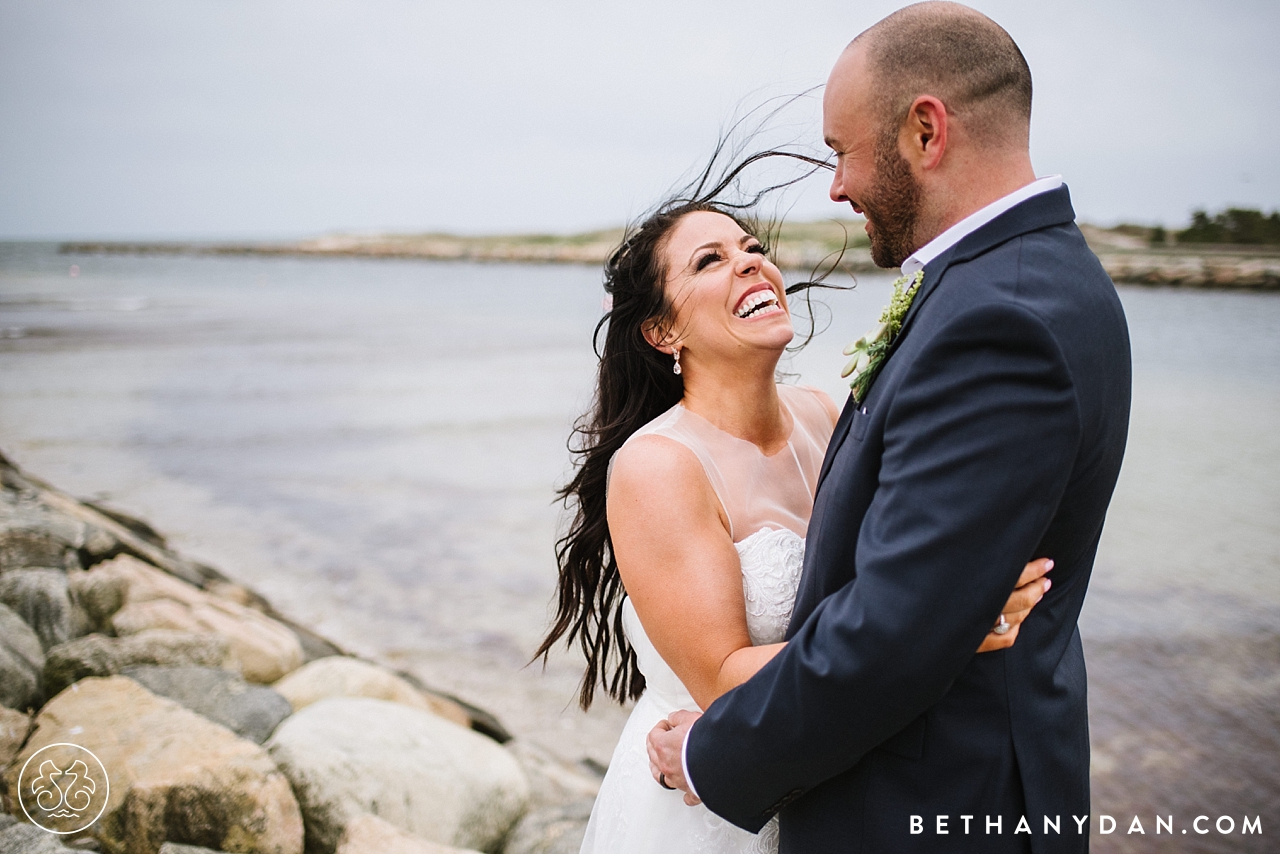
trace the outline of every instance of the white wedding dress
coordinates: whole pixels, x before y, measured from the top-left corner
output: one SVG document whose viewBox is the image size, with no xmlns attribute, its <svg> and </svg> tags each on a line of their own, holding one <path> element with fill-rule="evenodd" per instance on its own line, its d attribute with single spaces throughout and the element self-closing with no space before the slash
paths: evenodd
<svg viewBox="0 0 1280 854">
<path fill-rule="evenodd" d="M 804 540 L 821 463 L 833 428 L 828 410 L 816 391 L 779 385 L 780 398 L 792 417 L 793 428 L 787 447 L 768 457 L 756 446 L 719 430 L 679 404 L 632 436 L 659 435 L 681 443 L 695 452 L 730 521 L 730 533 L 740 557 L 748 631 L 754 646 L 782 641 L 791 616 L 803 562 Z M 650 775 L 645 739 L 653 726 L 677 709 L 699 709 L 686 688 L 656 651 L 628 598 L 622 605 L 626 637 L 634 649 L 647 684 L 622 733 L 591 815 L 581 850 L 582 854 L 776 854 L 778 846 L 776 818 L 756 836 L 731 824 L 701 806 L 685 806 L 682 792 L 663 790 Z"/>
</svg>

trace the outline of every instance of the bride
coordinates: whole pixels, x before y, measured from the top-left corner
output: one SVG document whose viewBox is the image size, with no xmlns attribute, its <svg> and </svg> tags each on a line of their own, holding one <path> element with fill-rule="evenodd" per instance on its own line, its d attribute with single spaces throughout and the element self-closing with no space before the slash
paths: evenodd
<svg viewBox="0 0 1280 854">
<path fill-rule="evenodd" d="M 702 806 L 686 806 L 679 791 L 665 791 L 651 778 L 645 742 L 649 730 L 676 709 L 705 709 L 720 695 L 748 679 L 781 649 L 799 581 L 805 536 L 824 453 L 839 412 L 830 398 L 816 389 L 775 384 L 776 364 L 794 335 L 783 279 L 758 238 L 726 209 L 699 201 L 668 204 L 638 226 L 606 265 L 606 287 L 613 305 L 598 329 L 606 328 L 593 409 L 576 429 L 582 438 L 578 468 L 562 495 L 576 506 L 576 517 L 556 548 L 560 569 L 558 615 L 538 654 L 544 655 L 561 639 L 579 644 L 588 662 L 579 700 L 585 710 L 599 686 L 617 701 L 638 700 L 617 745 L 586 830 L 583 854 L 730 854 L 777 851 L 776 819 L 757 836 L 727 823 Z M 1002 614 L 1002 634 L 989 633 L 978 652 L 1008 647 L 1017 636 L 1017 627 L 1047 588 L 1048 560 L 1029 563 Z"/>
</svg>

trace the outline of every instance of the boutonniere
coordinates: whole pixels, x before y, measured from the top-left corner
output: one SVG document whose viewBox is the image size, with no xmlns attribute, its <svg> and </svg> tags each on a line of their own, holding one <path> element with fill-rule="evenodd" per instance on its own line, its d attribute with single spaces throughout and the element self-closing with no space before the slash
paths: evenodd
<svg viewBox="0 0 1280 854">
<path fill-rule="evenodd" d="M 851 390 L 856 403 L 861 403 L 887 357 L 890 346 L 901 329 L 903 321 L 923 281 L 924 274 L 922 269 L 911 278 L 904 276 L 897 279 L 893 284 L 893 293 L 890 301 L 883 311 L 876 326 L 855 342 L 844 349 L 844 355 L 853 357 L 841 372 L 841 376 L 849 378 Z"/>
</svg>

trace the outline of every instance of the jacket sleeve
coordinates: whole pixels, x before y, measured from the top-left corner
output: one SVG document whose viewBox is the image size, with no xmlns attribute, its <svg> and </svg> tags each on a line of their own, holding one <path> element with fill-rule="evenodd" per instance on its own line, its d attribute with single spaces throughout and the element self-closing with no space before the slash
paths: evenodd
<svg viewBox="0 0 1280 854">
<path fill-rule="evenodd" d="M 896 391 L 877 404 L 886 407 L 879 483 L 857 535 L 855 579 L 823 600 L 782 652 L 748 682 L 718 699 L 694 726 L 687 742 L 688 768 L 698 792 L 710 809 L 743 828 L 758 831 L 779 808 L 818 784 L 853 767 L 866 754 L 940 700 L 973 656 L 1047 529 L 1066 488 L 1080 440 L 1079 411 L 1066 362 L 1054 337 L 1039 317 L 1016 305 L 979 305 L 950 319 L 915 355 Z M 841 520 L 827 514 L 823 525 L 841 525 Z M 840 452 L 854 452 L 848 440 Z"/>
</svg>

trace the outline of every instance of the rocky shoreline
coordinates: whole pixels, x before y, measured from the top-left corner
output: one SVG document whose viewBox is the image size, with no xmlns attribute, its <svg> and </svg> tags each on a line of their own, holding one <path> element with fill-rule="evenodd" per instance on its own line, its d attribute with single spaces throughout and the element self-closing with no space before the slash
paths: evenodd
<svg viewBox="0 0 1280 854">
<path fill-rule="evenodd" d="M 147 523 L 66 494 L 24 472 L 0 454 L 0 828 L 0 854 L 100 851 L 110 854 L 195 854 L 210 851 L 285 854 L 558 854 L 577 851 L 600 777 L 512 737 L 492 715 L 391 668 L 352 655 L 274 610 L 263 598 L 214 569 L 176 554 Z M 106 772 L 97 789 L 77 792 L 100 815 L 89 823 L 50 810 L 51 792 L 73 806 L 70 761 L 57 759 L 69 744 L 92 754 Z M 53 787 L 31 782 L 36 765 Z"/>
<path fill-rule="evenodd" d="M 227 255 L 417 259 L 503 263 L 547 263 L 601 265 L 620 239 L 623 231 L 617 229 L 565 236 L 545 235 L 470 237 L 442 234 L 410 235 L 332 235 L 304 241 L 274 243 L 80 242 L 60 244 L 59 251 L 68 254 L 156 254 Z M 1197 288 L 1264 290 L 1280 290 L 1280 247 L 1227 245 L 1152 246 L 1120 231 L 1081 225 L 1090 245 L 1116 283 Z M 781 268 L 807 273 L 833 263 L 839 257 L 838 269 L 850 273 L 878 272 L 856 223 L 801 223 L 784 225 L 774 255 Z M 849 235 L 853 244 L 839 253 Z"/>
</svg>

